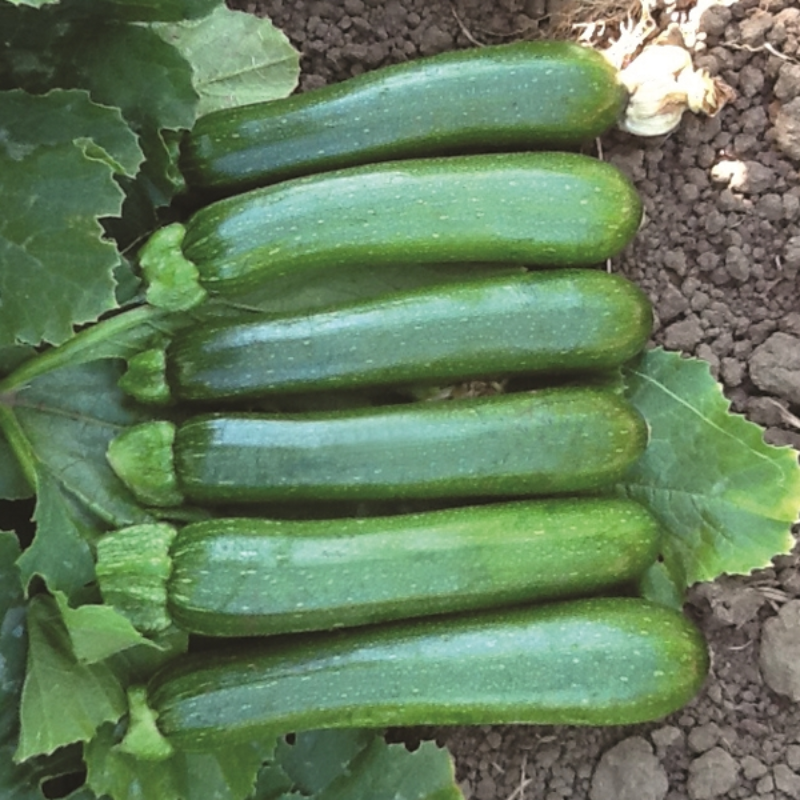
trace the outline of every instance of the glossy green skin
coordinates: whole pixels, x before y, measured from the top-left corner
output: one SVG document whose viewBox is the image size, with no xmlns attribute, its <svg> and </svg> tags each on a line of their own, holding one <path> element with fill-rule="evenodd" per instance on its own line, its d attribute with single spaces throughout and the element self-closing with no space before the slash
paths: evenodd
<svg viewBox="0 0 800 800">
<path fill-rule="evenodd" d="M 641 203 L 634 187 L 615 166 L 573 153 L 541 153 L 513 153 L 387 162 L 308 176 L 228 198 L 206 206 L 188 220 L 182 247 L 184 257 L 196 266 L 202 287 L 213 293 L 241 292 L 266 283 L 272 277 L 300 271 L 310 274 L 370 263 L 376 270 L 386 265 L 475 263 L 558 267 L 595 265 L 620 252 L 634 237 L 641 219 Z"/>
<path fill-rule="evenodd" d="M 612 66 L 597 52 L 568 42 L 521 42 L 513 44 L 450 52 L 368 72 L 347 81 L 283 99 L 213 112 L 199 119 L 183 143 L 180 166 L 191 189 L 229 194 L 292 177 L 375 161 L 483 150 L 567 149 L 600 135 L 615 123 L 624 108 L 626 94 Z"/>
<path fill-rule="evenodd" d="M 568 498 L 493 504 L 406 515 L 335 520 L 295 521 L 239 518 L 206 521 L 183 527 L 171 548 L 172 573 L 167 587 L 171 620 L 190 632 L 210 636 L 256 636 L 347 627 L 469 609 L 489 608 L 545 598 L 585 595 L 636 580 L 656 559 L 660 537 L 659 524 L 640 504 L 618 498 Z"/>
<path fill-rule="evenodd" d="M 253 398 L 282 393 L 309 392 L 538 373 L 594 372 L 618 367 L 643 349 L 652 328 L 652 310 L 645 294 L 627 279 L 597 270 L 558 270 L 470 281 L 451 286 L 428 288 L 311 314 L 253 320 L 252 315 L 239 322 L 195 329 L 179 334 L 167 349 L 168 381 L 174 399 L 196 401 Z"/>
<path fill-rule="evenodd" d="M 415 725 L 544 724 L 617 725 L 657 720 L 685 705 L 699 690 L 709 670 L 707 648 L 699 631 L 679 612 L 635 598 L 594 598 L 351 629 L 338 633 L 307 634 L 266 641 L 261 646 L 229 653 L 205 653 L 175 660 L 150 681 L 149 702 L 158 715 L 158 726 L 169 741 L 188 750 L 219 746 L 277 733 L 321 728 L 411 726 Z"/>
<path fill-rule="evenodd" d="M 614 483 L 643 452 L 647 441 L 646 423 L 628 401 L 611 390 L 594 387 L 564 387 L 489 397 L 291 415 L 219 414 L 195 416 L 177 428 L 173 449 L 178 486 L 186 498 L 201 505 L 236 502 L 352 500 L 562 494 L 594 490 Z"/>
</svg>

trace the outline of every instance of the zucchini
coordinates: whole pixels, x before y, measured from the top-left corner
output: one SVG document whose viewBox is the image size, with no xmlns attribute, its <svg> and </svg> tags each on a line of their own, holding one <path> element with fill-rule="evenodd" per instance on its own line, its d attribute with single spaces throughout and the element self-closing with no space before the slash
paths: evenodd
<svg viewBox="0 0 800 800">
<path fill-rule="evenodd" d="M 612 165 L 574 153 L 549 152 L 462 156 L 383 163 L 350 168 L 291 180 L 215 202 L 194 213 L 184 226 L 176 222 L 154 233 L 139 255 L 152 294 L 162 306 L 171 284 L 178 284 L 179 297 L 172 309 L 198 302 L 198 292 L 229 294 L 246 292 L 288 273 L 317 274 L 367 263 L 376 269 L 406 264 L 484 264 L 558 267 L 595 265 L 620 252 L 634 237 L 641 219 L 641 203 L 631 182 Z"/>
<path fill-rule="evenodd" d="M 452 154 L 465 151 L 568 149 L 600 135 L 616 122 L 624 109 L 626 94 L 614 68 L 598 53 L 571 42 L 527 42 L 450 52 L 372 71 L 346 81 L 285 99 L 215 111 L 199 119 L 182 144 L 180 167 L 191 190 L 231 194 L 292 177 L 353 165 L 402 158 Z"/>
<path fill-rule="evenodd" d="M 168 400 L 204 402 L 256 398 L 273 395 L 419 383 L 432 383 L 542 373 L 556 374 L 597 372 L 617 368 L 645 346 L 652 327 L 652 310 L 644 293 L 625 278 L 597 270 L 556 270 L 473 280 L 450 286 L 436 286 L 313 313 L 273 317 L 246 315 L 240 320 L 199 327 L 177 334 L 166 350 L 147 351 L 132 358 L 120 385 L 142 402 Z"/>
<path fill-rule="evenodd" d="M 195 416 L 178 425 L 167 422 L 146 422 L 128 429 L 110 443 L 108 457 L 113 469 L 143 503 L 174 506 L 185 499 L 200 505 L 294 501 L 332 501 L 559 494 L 598 490 L 616 481 L 643 452 L 647 441 L 647 425 L 633 406 L 617 391 L 601 386 L 566 386 L 488 397 L 320 412 L 288 414 L 220 413 Z"/>
<path fill-rule="evenodd" d="M 525 724 L 621 725 L 657 720 L 682 707 L 699 691 L 708 671 L 708 652 L 701 633 L 679 612 L 635 597 L 585 599 L 350 629 L 341 632 L 300 635 L 265 641 L 251 648 L 178 657 L 150 679 L 148 699 L 166 741 L 186 750 L 210 749 L 270 735 L 310 729 L 430 725 Z"/>
<path fill-rule="evenodd" d="M 660 537 L 659 523 L 639 504 L 622 498 L 588 497 L 509 502 L 383 517 L 329 520 L 217 519 L 190 524 L 175 533 L 169 526 L 145 524 L 107 534 L 97 544 L 97 572 L 103 599 L 128 615 L 138 628 L 152 633 L 173 623 L 191 633 L 214 637 L 247 637 L 330 629 L 472 609 L 488 608 L 557 597 L 586 595 L 634 583 L 656 559 Z"/>
</svg>

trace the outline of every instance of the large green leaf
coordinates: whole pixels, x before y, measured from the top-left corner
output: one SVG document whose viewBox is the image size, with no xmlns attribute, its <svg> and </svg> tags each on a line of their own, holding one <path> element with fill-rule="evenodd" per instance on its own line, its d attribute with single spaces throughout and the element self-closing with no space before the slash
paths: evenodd
<svg viewBox="0 0 800 800">
<path fill-rule="evenodd" d="M 220 6 L 213 13 L 201 20 L 155 25 L 154 30 L 181 53 L 193 66 L 195 87 L 200 97 L 198 112 L 199 116 L 218 109 L 271 100 L 289 95 L 297 84 L 299 72 L 299 55 L 282 32 L 273 26 L 270 20 Z"/>
<path fill-rule="evenodd" d="M 127 199 L 120 212 L 105 215 L 104 225 L 122 248 L 127 248 L 153 229 L 157 221 L 156 209 L 168 205 L 183 182 L 178 180 L 176 148 L 164 144 L 165 131 L 189 128 L 195 119 L 198 98 L 192 83 L 193 68 L 178 51 L 145 25 L 123 22 L 113 13 L 102 14 L 98 8 L 104 4 L 112 13 L 117 4 L 95 2 L 85 4 L 72 1 L 44 12 L 0 7 L 0 28 L 4 33 L 4 40 L 0 42 L 0 87 L 19 87 L 38 94 L 54 87 L 87 90 L 94 102 L 120 109 L 123 118 L 138 135 L 146 160 L 141 171 L 129 170 L 119 177 Z M 165 3 L 175 7 L 159 19 L 175 19 L 178 4 Z M 137 164 L 143 160 L 140 150 Z"/>
<path fill-rule="evenodd" d="M 375 737 L 368 747 L 350 764 L 348 770 L 317 795 L 317 800 L 395 800 L 398 796 L 411 800 L 463 800 L 463 796 L 455 781 L 452 759 L 446 749 L 438 747 L 434 742 L 423 742 L 417 750 L 410 752 L 401 744 L 388 745 L 381 737 Z"/>
<path fill-rule="evenodd" d="M 711 580 L 723 573 L 746 573 L 769 564 L 773 556 L 789 552 L 795 543 L 790 531 L 800 509 L 800 470 L 794 449 L 765 444 L 762 428 L 731 412 L 727 401 L 705 362 L 657 349 L 648 352 L 626 371 L 628 395 L 647 420 L 652 436 L 644 456 L 629 472 L 618 490 L 646 505 L 659 517 L 668 535 L 662 561 L 648 584 L 653 593 L 662 598 L 672 590 L 673 599 L 681 597 L 685 587 L 699 581 Z"/>
<path fill-rule="evenodd" d="M 60 79 L 88 90 L 95 101 L 120 108 L 123 116 L 138 132 L 188 128 L 194 123 L 198 98 L 192 83 L 192 67 L 183 56 L 148 27 L 129 24 L 93 24 L 75 25 L 64 46 L 71 52 L 64 58 L 66 74 Z"/>
<path fill-rule="evenodd" d="M 104 240 L 99 218 L 119 214 L 123 197 L 114 174 L 134 175 L 142 156 L 135 137 L 116 110 L 95 105 L 83 91 L 55 91 L 43 96 L 31 96 L 22 91 L 0 92 L 0 118 L 4 119 L 0 148 L 0 217 L 4 222 L 0 236 L 0 298 L 4 311 L 0 319 L 0 346 L 46 341 L 58 344 L 73 335 L 74 325 L 93 321 L 115 305 L 113 270 L 120 260 L 112 243 Z"/>
<path fill-rule="evenodd" d="M 71 642 L 73 653 L 78 661 L 85 664 L 97 663 L 133 647 L 142 646 L 158 649 L 157 645 L 144 638 L 127 619 L 111 606 L 95 604 L 86 604 L 73 609 L 69 604 L 65 595 L 58 591 L 54 595 Z"/>
<path fill-rule="evenodd" d="M 265 766 L 259 778 L 256 800 L 288 800 L 292 798 L 312 798 L 316 800 L 394 800 L 401 797 L 407 800 L 464 800 L 455 780 L 452 760 L 448 753 L 432 742 L 424 742 L 415 752 L 409 752 L 402 744 L 388 745 L 380 733 L 356 729 L 300 732 L 290 744 L 282 740 L 278 743 L 275 762 Z"/>
<path fill-rule="evenodd" d="M 37 493 L 34 517 L 36 532 L 32 545 L 25 550 L 17 562 L 26 588 L 34 575 L 40 575 L 51 589 L 65 592 L 70 597 L 79 597 L 87 585 L 94 580 L 94 563 L 89 543 L 96 533 L 96 521 L 82 509 L 76 499 L 63 491 L 58 478 L 45 469 L 37 469 L 36 481 Z"/>
<path fill-rule="evenodd" d="M 19 562 L 25 585 L 35 573 L 41 575 L 52 590 L 61 590 L 73 601 L 94 576 L 90 542 L 105 529 L 148 519 L 110 469 L 104 457 L 108 442 L 125 427 L 143 418 L 142 412 L 134 409 L 116 385 L 121 369 L 120 361 L 103 360 L 83 363 L 50 371 L 35 377 L 13 395 L 13 407 L 0 407 L 0 422 L 4 423 L 6 435 L 13 434 L 17 454 L 38 489 L 35 516 L 37 530 L 33 545 L 24 553 Z M 24 367 L 30 375 L 36 362 L 28 362 Z M 81 349 L 73 345 L 72 350 L 81 355 Z"/>
<path fill-rule="evenodd" d="M 20 698 L 25 676 L 28 638 L 22 584 L 15 563 L 20 551 L 18 542 L 14 534 L 0 531 L 0 797 L 12 800 L 45 800 L 38 784 L 45 778 L 71 771 L 70 766 L 65 766 L 64 753 L 44 763 L 38 760 L 24 765 L 15 764 L 13 760 L 19 728 Z"/>
<path fill-rule="evenodd" d="M 140 509 L 121 490 L 121 485 L 106 463 L 105 452 L 110 441 L 126 427 L 143 419 L 143 412 L 132 407 L 128 399 L 116 386 L 122 368 L 119 362 L 104 361 L 88 363 L 55 371 L 41 376 L 17 394 L 13 409 L 41 466 L 56 480 L 64 493 L 74 497 L 110 526 L 121 526 L 144 520 Z"/>
<path fill-rule="evenodd" d="M 85 91 L 55 90 L 43 96 L 31 96 L 23 91 L 0 92 L 0 110 L 3 120 L 3 129 L 0 138 L 0 152 L 4 159 L 17 161 L 41 148 L 75 145 L 88 159 L 106 164 L 116 174 L 135 176 L 143 157 L 136 138 L 117 110 L 93 103 Z"/>
<path fill-rule="evenodd" d="M 20 88 L 39 94 L 54 88 L 87 90 L 94 102 L 120 109 L 124 119 L 139 136 L 146 159 L 141 170 L 119 175 L 126 199 L 121 211 L 105 214 L 104 226 L 122 250 L 133 246 L 159 224 L 159 212 L 184 188 L 177 164 L 177 135 L 193 125 L 200 101 L 204 110 L 287 95 L 297 82 L 298 55 L 271 23 L 252 14 L 230 11 L 217 0 L 66 0 L 59 5 L 40 11 L 0 3 L 0 89 Z"/>
<path fill-rule="evenodd" d="M 120 218 L 106 220 L 106 228 L 122 251 L 133 246 L 159 224 L 158 210 L 168 205 L 184 185 L 177 166 L 178 153 L 174 132 L 190 128 L 195 121 L 198 97 L 193 85 L 193 67 L 177 49 L 168 44 L 149 27 L 137 24 L 105 23 L 95 18 L 70 22 L 70 33 L 63 38 L 61 67 L 56 80 L 63 84 L 87 89 L 96 102 L 117 106 L 126 120 L 137 133 L 146 160 L 135 178 L 123 177 L 120 183 L 126 194 Z"/>
<path fill-rule="evenodd" d="M 285 739 L 279 740 L 276 752 L 276 761 L 293 784 L 293 788 L 305 795 L 312 795 L 323 790 L 348 771 L 355 758 L 371 745 L 376 736 L 375 732 L 362 729 L 328 730 L 304 732 L 297 735 L 290 744 Z"/>
<path fill-rule="evenodd" d="M 143 798 L 168 798 L 172 800 L 244 800 L 251 794 L 259 767 L 272 754 L 273 744 L 264 745 L 256 742 L 244 746 L 216 749 L 212 752 L 196 753 L 176 752 L 164 760 L 145 760 L 129 753 L 121 746 L 111 726 L 105 726 L 84 750 L 88 769 L 87 782 L 97 795 L 107 795 L 115 800 L 139 800 Z"/>
<path fill-rule="evenodd" d="M 124 359 L 141 350 L 149 340 L 169 331 L 179 320 L 147 306 L 123 312 L 85 330 L 65 343 L 21 364 L 20 368 L 0 383 L 0 456 L 6 464 L 0 469 L 0 489 L 8 466 L 8 487 L 20 487 L 24 479 L 37 488 L 35 518 L 37 525 L 35 540 L 19 560 L 25 586 L 33 575 L 41 575 L 52 591 L 62 590 L 73 603 L 82 596 L 85 585 L 94 579 L 94 566 L 90 543 L 106 529 L 149 519 L 109 468 L 104 454 L 109 441 L 123 428 L 146 418 L 146 412 L 136 407 L 117 387 Z"/>
<path fill-rule="evenodd" d="M 30 601 L 28 613 L 29 644 L 26 676 L 22 694 L 21 727 L 19 742 L 15 757 L 20 762 L 37 755 L 50 753 L 65 745 L 80 741 L 89 741 L 103 722 L 118 720 L 126 710 L 124 692 L 109 667 L 104 664 L 82 664 L 74 655 L 69 635 L 55 601 L 46 595 L 38 595 Z"/>
<path fill-rule="evenodd" d="M 0 38 L 0 91 L 20 88 L 37 93 L 42 93 L 55 86 L 52 81 L 57 72 L 56 58 L 64 31 L 60 26 L 52 24 L 51 20 L 58 19 L 61 14 L 61 5 L 49 3 L 46 8 L 38 9 L 25 4 L 16 5 L 0 1 L 0 30 L 4 34 Z"/>
</svg>

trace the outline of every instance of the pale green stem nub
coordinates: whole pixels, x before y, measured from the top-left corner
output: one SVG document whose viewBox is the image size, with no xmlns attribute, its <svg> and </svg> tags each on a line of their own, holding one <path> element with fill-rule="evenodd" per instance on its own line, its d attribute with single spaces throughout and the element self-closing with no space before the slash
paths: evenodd
<svg viewBox="0 0 800 800">
<path fill-rule="evenodd" d="M 167 608 L 168 591 L 167 585 L 172 569 L 170 547 L 176 535 L 176 528 L 164 523 L 147 523 L 132 526 L 108 533 L 98 540 L 96 574 L 103 601 L 117 609 L 142 633 L 155 633 L 167 629 L 172 623 Z"/>
<path fill-rule="evenodd" d="M 139 759 L 153 761 L 160 761 L 169 758 L 174 752 L 173 747 L 160 731 L 156 723 L 157 715 L 148 705 L 145 687 L 137 686 L 128 689 L 129 716 L 128 730 L 119 746 L 120 750 Z"/>
<path fill-rule="evenodd" d="M 182 244 L 185 233 L 185 227 L 179 223 L 174 223 L 156 231 L 142 248 L 139 254 L 139 262 L 147 283 L 146 298 L 150 305 L 170 311 L 183 311 L 195 307 L 205 299 L 207 294 L 200 284 L 198 268 L 183 255 Z"/>
<path fill-rule="evenodd" d="M 139 501 L 145 506 L 170 507 L 181 505 L 184 498 L 179 490 L 174 466 L 173 449 L 176 428 L 173 423 L 166 421 L 149 421 L 129 428 L 110 442 L 107 452 L 107 458 L 113 470 Z"/>
<path fill-rule="evenodd" d="M 140 353 L 129 359 L 127 370 L 118 383 L 119 387 L 126 393 L 142 403 L 153 405 L 165 405 L 171 402 L 171 393 L 166 378 L 166 355 L 163 348 L 151 348 Z"/>
</svg>

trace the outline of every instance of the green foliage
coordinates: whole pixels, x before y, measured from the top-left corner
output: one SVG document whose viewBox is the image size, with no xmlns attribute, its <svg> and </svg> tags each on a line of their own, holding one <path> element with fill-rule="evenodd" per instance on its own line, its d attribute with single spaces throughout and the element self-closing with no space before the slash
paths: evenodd
<svg viewBox="0 0 800 800">
<path fill-rule="evenodd" d="M 158 645 L 148 639 L 143 638 L 127 619 L 110 606 L 95 604 L 86 604 L 74 609 L 70 607 L 65 595 L 55 591 L 54 596 L 70 639 L 72 651 L 78 662 L 84 664 L 95 664 L 132 647 L 139 645 L 158 649 Z"/>
<path fill-rule="evenodd" d="M 723 573 L 746 573 L 768 565 L 774 555 L 788 553 L 795 543 L 790 531 L 800 508 L 800 471 L 795 450 L 765 444 L 762 428 L 729 411 L 730 405 L 705 362 L 658 349 L 647 352 L 626 372 L 627 393 L 650 424 L 651 440 L 644 457 L 633 466 L 619 490 L 650 508 L 669 532 L 662 561 L 647 578 L 648 594 L 678 603 L 686 587 L 698 581 L 711 580 Z"/>
<path fill-rule="evenodd" d="M 105 459 L 105 450 L 113 436 L 141 418 L 141 412 L 129 406 L 116 384 L 121 372 L 121 362 L 103 360 L 57 369 L 36 377 L 14 394 L 12 407 L 0 408 L 6 427 L 16 432 L 15 453 L 33 479 L 37 492 L 35 515 L 37 530 L 33 545 L 25 551 L 19 562 L 25 586 L 34 574 L 42 576 L 52 590 L 62 590 L 73 600 L 93 578 L 94 572 L 90 543 L 108 527 L 146 521 L 148 516 L 120 486 Z"/>
<path fill-rule="evenodd" d="M 208 753 L 194 754 L 178 752 L 163 760 L 143 760 L 127 752 L 117 740 L 112 726 L 103 726 L 86 749 L 88 772 L 87 783 L 99 795 L 108 795 L 116 800 L 136 800 L 140 798 L 168 798 L 176 800 L 244 800 L 252 793 L 258 768 L 271 754 L 273 744 L 265 745 L 255 742 L 243 747 L 220 749 Z"/>
<path fill-rule="evenodd" d="M 341 731 L 312 731 L 299 734 L 291 744 L 281 739 L 277 744 L 275 761 L 266 765 L 259 775 L 255 800 L 282 800 L 290 798 L 310 797 L 316 800 L 393 800 L 399 796 L 408 800 L 462 800 L 462 795 L 455 784 L 452 764 L 446 753 L 432 742 L 424 742 L 415 752 L 409 752 L 402 744 L 388 745 L 383 738 L 365 730 L 345 730 Z"/>
<path fill-rule="evenodd" d="M 41 595 L 32 599 L 28 607 L 28 630 L 29 644 L 26 676 L 22 694 L 20 739 L 15 756 L 16 761 L 24 761 L 36 755 L 53 753 L 57 748 L 78 741 L 89 741 L 102 722 L 118 720 L 126 710 L 125 696 L 109 667 L 102 663 L 83 663 L 75 656 L 67 628 L 56 604 L 51 598 Z"/>
<path fill-rule="evenodd" d="M 183 188 L 177 164 L 180 134 L 192 126 L 198 114 L 219 106 L 270 99 L 290 93 L 297 79 L 298 55 L 269 21 L 226 9 L 221 0 L 70 0 L 40 9 L 16 6 L 0 0 L 0 120 L 0 215 L 7 223 L 0 237 L 0 301 L 6 298 L 0 329 L 0 348 L 20 342 L 61 344 L 72 336 L 75 326 L 95 320 L 118 305 L 117 283 L 129 280 L 130 271 L 116 249 L 133 247 L 158 225 L 161 212 Z"/>
<path fill-rule="evenodd" d="M 297 55 L 277 29 L 267 25 L 254 25 L 252 15 L 241 12 L 232 12 L 221 6 L 203 19 L 154 26 L 155 32 L 172 45 L 195 67 L 193 82 L 199 95 L 198 116 L 217 110 L 280 98 L 290 94 L 297 84 Z M 213 46 L 218 57 L 212 61 L 205 54 Z"/>
<path fill-rule="evenodd" d="M 0 118 L 4 119 L 0 140 L 0 216 L 6 221 L 0 234 L 0 297 L 5 311 L 0 319 L 0 346 L 21 342 L 36 344 L 43 340 L 58 344 L 70 337 L 76 324 L 92 321 L 116 305 L 112 273 L 120 258 L 113 243 L 104 239 L 99 217 L 119 215 L 124 197 L 114 176 L 135 174 L 143 157 L 133 133 L 116 110 L 95 105 L 84 91 L 54 91 L 39 97 L 18 90 L 0 93 Z"/>
</svg>

